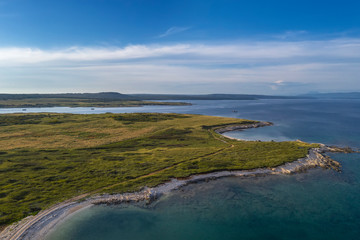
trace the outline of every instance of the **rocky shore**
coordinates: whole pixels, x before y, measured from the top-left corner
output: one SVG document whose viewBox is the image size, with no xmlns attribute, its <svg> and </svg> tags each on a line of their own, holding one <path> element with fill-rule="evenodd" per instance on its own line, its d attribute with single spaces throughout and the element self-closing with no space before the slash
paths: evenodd
<svg viewBox="0 0 360 240">
<path fill-rule="evenodd" d="M 222 127 L 215 129 L 216 134 L 217 133 L 222 134 L 226 132 L 239 130 L 243 130 L 252 128 L 256 128 L 268 126 L 272 126 L 274 124 L 270 122 L 259 121 L 259 122 L 245 124 L 239 125 L 231 125 L 224 127 Z"/>
<path fill-rule="evenodd" d="M 141 202 L 149 203 L 168 193 L 185 185 L 198 182 L 233 176 L 241 177 L 256 176 L 261 176 L 271 174 L 289 174 L 306 171 L 307 169 L 319 167 L 340 171 L 340 164 L 324 154 L 327 152 L 341 152 L 348 153 L 353 151 L 348 148 L 331 147 L 320 144 L 319 148 L 311 148 L 307 156 L 292 162 L 273 168 L 262 168 L 250 170 L 244 170 L 224 171 L 202 174 L 198 175 L 194 175 L 186 179 L 173 179 L 169 182 L 165 183 L 153 188 L 145 188 L 141 191 L 132 193 L 114 194 L 105 194 L 92 196 L 81 202 L 77 199 L 72 201 L 67 201 L 56 205 L 49 209 L 42 211 L 35 216 L 30 216 L 17 223 L 6 228 L 0 235 L 0 240 L 31 239 L 44 239 L 46 235 L 60 223 L 65 220 L 73 214 L 84 208 L 102 204 L 115 204 Z M 267 126 L 273 125 L 268 122 L 258 122 L 239 126 L 229 126 L 214 130 L 218 133 L 222 133 L 230 131 Z"/>
<path fill-rule="evenodd" d="M 144 201 L 152 202 L 164 194 L 188 184 L 195 183 L 202 181 L 213 180 L 224 177 L 235 176 L 239 177 L 252 176 L 257 176 L 271 174 L 291 174 L 305 171 L 312 168 L 319 167 L 327 169 L 332 169 L 336 171 L 341 171 L 341 167 L 340 163 L 325 155 L 326 152 L 343 152 L 347 153 L 347 149 L 338 148 L 334 148 L 321 144 L 320 148 L 314 148 L 309 151 L 307 157 L 299 159 L 293 162 L 287 163 L 274 168 L 261 168 L 250 170 L 245 170 L 223 171 L 197 175 L 194 175 L 186 179 L 173 179 L 169 182 L 165 183 L 153 188 L 146 188 L 142 191 L 134 193 L 130 193 L 110 195 L 107 194 L 94 197 L 90 200 L 93 205 L 106 204 L 114 204 Z"/>
</svg>

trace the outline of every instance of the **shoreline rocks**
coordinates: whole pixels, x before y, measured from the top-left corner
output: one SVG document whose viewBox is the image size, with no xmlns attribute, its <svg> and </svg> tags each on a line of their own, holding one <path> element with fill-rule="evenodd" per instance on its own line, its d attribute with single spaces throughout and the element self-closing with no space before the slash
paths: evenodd
<svg viewBox="0 0 360 240">
<path fill-rule="evenodd" d="M 146 201 L 149 203 L 157 199 L 161 196 L 173 190 L 179 189 L 183 186 L 203 181 L 215 180 L 220 178 L 232 176 L 242 177 L 249 176 L 262 176 L 272 174 L 292 174 L 305 171 L 312 168 L 319 167 L 326 169 L 332 169 L 338 172 L 341 172 L 341 164 L 323 153 L 330 152 L 339 152 L 348 153 L 347 149 L 343 149 L 338 147 L 334 148 L 321 144 L 320 148 L 314 148 L 310 149 L 308 155 L 304 158 L 299 159 L 293 162 L 286 163 L 277 167 L 271 168 L 261 168 L 250 170 L 239 170 L 219 171 L 217 172 L 193 175 L 187 178 L 181 179 L 171 179 L 171 181 L 164 183 L 152 188 L 146 188 L 139 192 L 119 194 L 110 195 L 106 194 L 91 198 L 91 203 L 95 205 L 108 204 L 116 204 Z"/>
<path fill-rule="evenodd" d="M 306 157 L 297 160 L 293 162 L 286 163 L 280 166 L 272 168 L 261 168 L 250 170 L 235 170 L 223 171 L 194 175 L 184 179 L 171 179 L 171 181 L 161 184 L 153 188 L 145 188 L 138 192 L 118 194 L 109 194 L 97 195 L 90 197 L 83 202 L 69 201 L 58 204 L 54 210 L 49 209 L 42 211 L 37 216 L 30 216 L 17 223 L 11 225 L 4 229 L 0 234 L 0 240 L 31 239 L 42 239 L 58 224 L 74 213 L 89 206 L 106 204 L 107 205 L 127 203 L 135 203 L 144 201 L 148 204 L 154 201 L 163 195 L 186 185 L 195 183 L 233 176 L 240 177 L 253 177 L 274 174 L 291 174 L 305 171 L 311 168 L 320 167 L 327 169 L 332 169 L 339 172 L 341 171 L 341 164 L 324 154 L 330 152 L 350 153 L 355 152 L 350 148 L 343 148 L 323 145 L 321 143 L 319 148 L 314 148 L 310 149 Z M 274 125 L 269 122 L 257 122 L 248 124 L 223 127 L 215 130 L 215 132 L 221 134 L 230 131 L 269 126 Z M 24 229 L 26 225 L 25 231 L 16 237 L 14 237 L 20 229 Z M 27 226 L 33 219 L 37 220 Z"/>
<path fill-rule="evenodd" d="M 243 130 L 252 128 L 256 128 L 268 126 L 272 126 L 273 124 L 274 123 L 261 121 L 259 122 L 251 123 L 239 125 L 232 125 L 224 127 L 220 127 L 220 128 L 213 130 L 217 133 L 222 134 L 226 132 L 239 130 Z"/>
</svg>

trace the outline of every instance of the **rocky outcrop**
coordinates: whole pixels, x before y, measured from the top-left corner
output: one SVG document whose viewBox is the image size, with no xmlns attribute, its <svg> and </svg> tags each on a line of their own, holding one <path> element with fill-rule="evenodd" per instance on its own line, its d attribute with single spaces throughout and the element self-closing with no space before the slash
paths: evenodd
<svg viewBox="0 0 360 240">
<path fill-rule="evenodd" d="M 272 169 L 274 174 L 289 174 L 306 171 L 306 170 L 317 167 L 321 167 L 327 169 L 332 169 L 339 172 L 341 171 L 341 167 L 340 163 L 332 159 L 328 156 L 323 153 L 329 152 L 333 152 L 333 149 L 321 144 L 319 148 L 313 148 L 309 150 L 308 155 L 304 158 L 299 159 L 296 161 L 288 163 Z"/>
<path fill-rule="evenodd" d="M 356 151 L 349 147 L 343 147 L 331 146 L 327 146 L 326 148 L 326 152 L 330 152 L 343 153 L 353 153 L 358 152 L 360 151 Z"/>
<path fill-rule="evenodd" d="M 220 134 L 231 131 L 242 130 L 253 128 L 257 128 L 261 127 L 270 126 L 274 124 L 270 122 L 266 122 L 260 121 L 261 122 L 256 122 L 252 123 L 237 125 L 230 125 L 225 127 L 221 127 L 214 130 L 215 132 Z"/>
<path fill-rule="evenodd" d="M 204 174 L 194 175 L 190 177 L 182 179 L 173 179 L 170 181 L 153 188 L 146 188 L 140 192 L 119 194 L 110 195 L 106 194 L 100 196 L 96 196 L 90 199 L 91 203 L 95 205 L 104 204 L 117 204 L 144 201 L 149 203 L 160 197 L 160 196 L 180 187 L 185 185 L 202 181 L 213 180 L 220 178 L 232 176 L 244 177 L 247 176 L 256 176 L 272 174 L 291 174 L 299 172 L 303 172 L 311 168 L 320 167 L 327 169 L 332 169 L 340 172 L 341 167 L 340 163 L 325 155 L 326 152 L 344 152 L 339 148 L 330 147 L 320 144 L 320 148 L 314 148 L 310 149 L 308 155 L 304 158 L 299 159 L 293 162 L 290 162 L 274 168 L 261 168 L 250 170 L 243 170 L 223 171 Z"/>
<path fill-rule="evenodd" d="M 139 192 L 130 193 L 118 194 L 111 195 L 107 194 L 97 196 L 90 198 L 90 202 L 95 205 L 106 204 L 108 205 L 113 204 L 128 203 L 135 202 L 144 201 L 144 200 L 148 202 L 154 201 L 158 197 L 156 193 L 153 189 L 149 188 L 145 188 L 145 189 Z"/>
</svg>

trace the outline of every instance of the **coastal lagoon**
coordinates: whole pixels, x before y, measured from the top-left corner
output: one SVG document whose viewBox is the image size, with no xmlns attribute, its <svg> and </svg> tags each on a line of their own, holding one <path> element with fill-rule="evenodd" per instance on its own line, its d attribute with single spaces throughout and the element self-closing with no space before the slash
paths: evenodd
<svg viewBox="0 0 360 240">
<path fill-rule="evenodd" d="M 173 192 L 148 206 L 96 206 L 84 209 L 72 216 L 62 223 L 48 236 L 47 240 L 72 239 L 204 239 L 358 239 L 360 232 L 360 154 L 331 154 L 332 158 L 342 163 L 342 173 L 331 170 L 315 169 L 300 174 L 244 178 L 231 177 L 189 185 Z M 221 101 L 190 101 L 193 106 L 150 106 L 134 108 L 94 108 L 65 108 L 27 109 L 26 112 L 66 112 L 70 113 L 137 112 L 166 112 L 200 114 L 261 120 L 274 122 L 274 126 L 226 133 L 227 136 L 251 140 L 274 140 L 278 141 L 298 139 L 309 142 L 319 142 L 332 145 L 349 146 L 358 149 L 360 145 L 360 100 L 297 100 Z M 0 113 L 22 111 L 22 109 L 1 109 Z"/>
</svg>

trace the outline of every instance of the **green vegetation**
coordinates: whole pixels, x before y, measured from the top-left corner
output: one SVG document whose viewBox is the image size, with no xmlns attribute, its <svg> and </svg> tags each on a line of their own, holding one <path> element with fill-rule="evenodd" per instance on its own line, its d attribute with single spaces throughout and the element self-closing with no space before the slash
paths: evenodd
<svg viewBox="0 0 360 240">
<path fill-rule="evenodd" d="M 133 96 L 119 93 L 115 92 L 103 92 L 99 93 L 78 93 L 56 94 L 0 94 L 0 108 L 21 108 L 44 107 L 137 107 L 147 105 L 189 105 L 188 103 L 176 102 L 165 102 L 143 101 L 143 99 Z"/>
<path fill-rule="evenodd" d="M 270 99 L 287 99 L 308 98 L 305 96 L 301 97 L 281 96 L 254 95 L 242 94 L 218 94 L 196 95 L 147 94 L 123 94 L 116 92 L 102 92 L 98 93 L 71 93 L 49 94 L 0 94 L 0 108 L 21 108 L 44 107 L 134 107 L 148 105 L 190 105 L 189 103 L 181 102 L 157 102 L 151 100 L 160 100 L 164 101 L 171 100 L 180 100 L 184 101 L 189 100 L 247 100 Z"/>
<path fill-rule="evenodd" d="M 104 99 L 83 99 L 61 98 L 26 98 L 24 99 L 12 99 L 0 100 L 0 108 L 21 108 L 44 107 L 138 107 L 148 105 L 188 105 L 190 104 L 179 102 L 160 102 L 150 101 L 128 100 Z"/>
<path fill-rule="evenodd" d="M 248 120 L 194 115 L 166 114 L 149 113 L 145 114 L 101 114 L 97 115 L 49 114 L 9 114 L 0 116 L 0 226 L 9 224 L 26 216 L 37 212 L 55 203 L 84 193 L 137 191 L 144 186 L 155 186 L 174 177 L 185 177 L 195 174 L 230 169 L 251 169 L 261 167 L 273 167 L 305 156 L 309 148 L 316 146 L 299 142 L 256 142 L 238 141 L 227 139 L 214 132 L 212 128 L 227 125 L 233 125 L 253 122 Z"/>
</svg>

